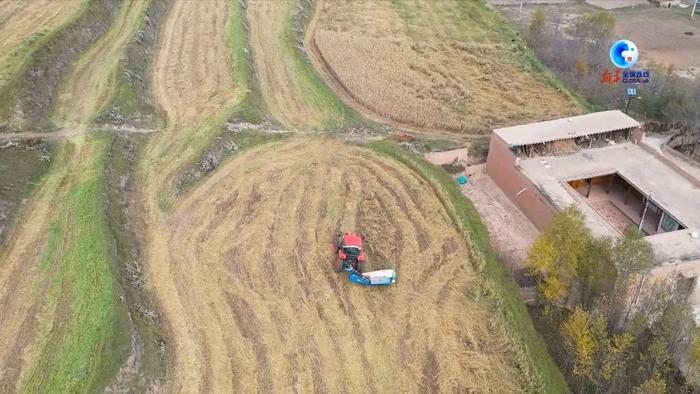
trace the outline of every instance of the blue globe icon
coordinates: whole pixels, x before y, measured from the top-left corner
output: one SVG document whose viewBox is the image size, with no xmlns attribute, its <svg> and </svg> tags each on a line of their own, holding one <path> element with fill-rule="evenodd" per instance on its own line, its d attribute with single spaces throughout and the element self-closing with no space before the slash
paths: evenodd
<svg viewBox="0 0 700 394">
<path fill-rule="evenodd" d="M 632 67 L 638 60 L 639 56 L 639 52 L 635 44 L 628 40 L 619 40 L 612 45 L 610 51 L 610 57 L 613 64 L 619 68 L 623 68 L 624 69 Z"/>
</svg>

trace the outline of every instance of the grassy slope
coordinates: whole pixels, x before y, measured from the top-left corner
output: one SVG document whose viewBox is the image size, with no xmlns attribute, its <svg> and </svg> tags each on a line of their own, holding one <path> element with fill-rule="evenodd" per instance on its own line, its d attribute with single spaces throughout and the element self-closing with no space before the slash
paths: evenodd
<svg viewBox="0 0 700 394">
<path fill-rule="evenodd" d="M 4 85 L 0 86 L 0 132 L 18 104 L 32 111 L 31 118 L 11 127 L 15 128 L 54 128 L 48 115 L 53 109 L 54 97 L 61 78 L 68 73 L 72 63 L 76 61 L 85 49 L 89 47 L 100 38 L 112 20 L 109 14 L 111 0 L 83 0 L 81 7 L 69 20 L 60 27 L 37 38 L 30 48 L 25 48 L 13 72 Z M 41 73 L 38 80 L 33 80 L 29 70 L 36 70 Z M 50 74 L 58 74 L 58 79 L 49 78 L 48 82 L 42 78 L 50 72 Z M 37 97 L 42 97 L 42 101 L 46 100 L 49 104 L 35 104 Z M 56 62 L 56 57 L 60 57 L 60 61 Z M 28 102 L 34 106 L 27 107 Z"/>
<path fill-rule="evenodd" d="M 143 287 L 140 262 L 142 258 L 139 245 L 128 213 L 130 208 L 126 194 L 131 192 L 136 161 L 145 136 L 111 133 L 108 138 L 107 162 L 104 167 L 105 197 L 105 214 L 110 237 L 113 271 L 125 297 L 134 327 L 138 334 L 137 346 L 142 349 L 142 360 L 137 379 L 126 384 L 134 392 L 147 390 L 147 385 L 164 377 L 165 369 L 162 353 L 163 343 L 160 327 L 153 313 L 154 305 Z M 97 119 L 98 123 L 112 121 L 111 114 L 120 114 L 126 123 L 138 126 L 155 127 L 161 123 L 158 110 L 152 105 L 148 78 L 160 28 L 172 4 L 166 0 L 152 0 L 146 12 L 150 22 L 148 26 L 142 25 L 139 31 L 128 45 L 125 56 L 121 59 L 117 77 L 115 93 L 110 103 Z M 126 75 L 132 76 L 127 80 Z M 126 184 L 122 183 L 127 178 Z"/>
<path fill-rule="evenodd" d="M 65 22 L 50 31 L 42 31 L 35 34 L 25 40 L 20 47 L 15 48 L 12 52 L 11 58 L 12 60 L 2 65 L 2 69 L 0 69 L 0 91 L 6 88 L 7 85 L 14 81 L 28 69 L 33 54 L 41 47 L 48 44 L 55 35 L 66 26 L 76 21 L 87 9 L 89 4 L 89 0 L 83 0 L 83 3 L 76 13 Z M 0 95 L 1 99 L 5 95 Z"/>
<path fill-rule="evenodd" d="M 304 42 L 303 34 L 299 28 L 305 32 L 314 11 L 309 2 L 300 0 L 291 0 L 289 16 L 285 19 L 284 33 L 282 40 L 289 57 L 293 59 L 293 69 L 299 79 L 305 83 L 308 102 L 312 104 L 315 108 L 326 115 L 327 121 L 324 125 L 327 129 L 336 129 L 355 126 L 368 126 L 372 124 L 364 119 L 354 110 L 343 103 L 331 90 L 317 73 L 309 61 L 306 54 L 297 47 L 297 42 Z M 302 10 L 295 14 L 293 10 Z"/>
<path fill-rule="evenodd" d="M 451 212 L 456 225 L 462 230 L 469 246 L 476 270 L 482 273 L 487 282 L 483 289 L 487 294 L 488 300 L 492 302 L 494 309 L 500 313 L 513 336 L 517 341 L 535 374 L 537 392 L 557 393 L 567 392 L 568 388 L 561 372 L 557 367 L 548 353 L 544 342 L 535 329 L 519 294 L 518 287 L 506 271 L 503 264 L 498 259 L 491 248 L 488 233 L 478 213 L 471 202 L 461 194 L 452 178 L 443 170 L 428 163 L 418 156 L 407 153 L 393 143 L 378 141 L 369 143 L 369 147 L 378 153 L 391 157 L 407 166 L 429 182 Z"/>
<path fill-rule="evenodd" d="M 69 190 L 57 212 L 49 234 L 48 246 L 41 261 L 42 266 L 56 271 L 45 299 L 57 313 L 57 320 L 52 327 L 44 327 L 37 362 L 22 383 L 22 391 L 31 392 L 51 391 L 56 392 L 76 392 L 99 391 L 109 383 L 121 365 L 127 354 L 129 342 L 129 327 L 125 307 L 117 302 L 117 287 L 112 275 L 111 263 L 111 240 L 108 233 L 104 213 L 104 170 L 108 137 L 104 135 L 93 135 L 88 141 L 94 154 L 77 181 Z M 69 142 L 64 151 L 66 157 L 72 153 Z"/>
<path fill-rule="evenodd" d="M 21 205 L 22 200 L 30 197 L 37 184 L 50 167 L 50 163 L 39 159 L 40 152 L 36 149 L 31 149 L 21 143 L 19 146 L 0 149 L 0 192 L 0 204 L 5 205 L 9 210 L 7 219 L 0 220 L 0 226 L 6 226 L 0 234 L 0 253 L 3 249 L 6 239 L 17 218 L 17 214 Z M 44 143 L 46 155 L 53 157 L 54 148 L 52 144 Z"/>
<path fill-rule="evenodd" d="M 147 26 L 144 22 L 127 47 L 126 53 L 120 61 L 120 67 L 116 77 L 116 84 L 115 91 L 110 104 L 97 116 L 97 123 L 124 123 L 131 124 L 137 127 L 151 127 L 155 128 L 159 126 L 159 111 L 152 102 L 152 95 L 148 82 L 149 75 L 161 22 L 169 10 L 172 3 L 165 0 L 152 0 L 146 12 L 149 22 Z M 122 119 L 115 119 L 115 115 L 119 115 Z"/>
</svg>

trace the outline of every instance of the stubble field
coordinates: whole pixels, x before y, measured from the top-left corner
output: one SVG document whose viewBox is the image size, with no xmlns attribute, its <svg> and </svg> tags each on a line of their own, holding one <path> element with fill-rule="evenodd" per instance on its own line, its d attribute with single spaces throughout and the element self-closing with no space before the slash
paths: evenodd
<svg viewBox="0 0 700 394">
<path fill-rule="evenodd" d="M 495 316 L 467 296 L 476 279 L 468 258 L 463 237 L 455 230 L 444 207 L 425 182 L 400 165 L 367 150 L 330 141 L 301 139 L 244 152 L 177 205 L 167 222 L 167 234 L 161 246 L 165 251 L 154 264 L 168 265 L 173 283 L 153 282 L 156 293 L 167 294 L 167 319 L 175 328 L 174 391 L 275 391 L 357 392 L 478 391 L 488 387 L 512 392 L 525 389 L 527 374 L 520 373 L 510 341 Z M 367 269 L 396 268 L 401 278 L 393 288 L 372 289 L 356 286 L 330 268 L 333 253 L 331 241 L 338 231 L 358 231 L 365 234 L 369 261 Z"/>
<path fill-rule="evenodd" d="M 502 17 L 480 5 L 472 5 L 468 2 L 439 2 L 417 1 L 380 2 L 370 1 L 346 2 L 320 0 L 307 39 L 318 66 L 325 71 L 326 78 L 344 100 L 365 114 L 413 128 L 444 130 L 466 133 L 487 133 L 494 127 L 564 116 L 579 111 L 576 104 L 564 93 L 559 91 L 539 72 L 521 40 L 507 27 Z"/>
<path fill-rule="evenodd" d="M 152 20 L 144 15 L 155 0 L 123 1 L 108 31 L 84 52 L 64 77 L 50 116 L 64 131 L 53 136 L 57 141 L 55 161 L 21 209 L 0 255 L 0 391 L 39 391 L 47 386 L 65 392 L 120 390 L 151 372 L 138 365 L 139 350 L 162 360 L 155 380 L 131 387 L 132 391 L 177 392 L 520 392 L 558 386 L 556 373 L 543 378 L 525 334 L 512 330 L 530 322 L 502 304 L 520 305 L 518 300 L 502 296 L 495 278 L 488 277 L 481 256 L 470 243 L 464 219 L 464 201 L 454 202 L 445 185 L 427 176 L 417 155 L 413 167 L 341 137 L 357 115 L 342 104 L 314 71 L 291 31 L 306 23 L 296 17 L 307 2 L 232 1 L 228 0 L 174 1 L 158 27 L 157 41 L 149 55 L 148 76 L 125 78 L 124 55 Z M 322 52 L 347 42 L 353 60 L 337 53 L 334 61 L 348 62 L 347 74 L 365 75 L 368 86 L 356 91 L 356 106 L 371 118 L 443 131 L 482 132 L 485 125 L 543 113 L 549 115 L 573 108 L 563 94 L 554 93 L 543 78 L 533 76 L 521 85 L 535 109 L 524 114 L 516 111 L 526 103 L 499 99 L 493 90 L 506 85 L 477 84 L 461 64 L 488 72 L 492 66 L 479 55 L 492 55 L 489 45 L 460 44 L 456 31 L 461 28 L 441 4 L 360 2 L 319 2 L 311 26 Z M 116 92 L 136 80 L 146 86 L 148 104 L 158 107 L 163 125 L 135 143 L 129 158 L 133 163 L 118 181 L 127 192 L 108 190 L 126 201 L 121 213 L 131 221 L 137 261 L 119 261 L 110 229 L 121 224 L 107 219 L 105 170 L 118 159 L 106 131 L 96 132 L 95 119 L 112 101 Z M 237 106 L 253 95 L 265 103 L 254 108 L 292 134 L 285 140 L 236 152 L 186 191 L 176 190 L 175 181 L 185 168 L 196 164 L 229 122 L 236 122 Z M 396 268 L 400 280 L 390 288 L 357 287 L 331 268 L 333 238 L 343 230 L 364 233 L 369 269 Z M 162 335 L 163 341 L 137 350 L 136 314 Z M 155 309 L 130 304 L 121 286 L 134 282 Z M 384 52 L 384 63 L 366 69 L 378 52 Z M 122 279 L 121 264 L 137 277 Z M 505 113 L 490 110 L 503 105 Z"/>
</svg>

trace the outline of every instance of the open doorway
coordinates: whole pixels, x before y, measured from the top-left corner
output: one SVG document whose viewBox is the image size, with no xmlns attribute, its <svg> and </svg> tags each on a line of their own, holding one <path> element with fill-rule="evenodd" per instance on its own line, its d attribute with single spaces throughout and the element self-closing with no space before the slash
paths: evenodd
<svg viewBox="0 0 700 394">
<path fill-rule="evenodd" d="M 660 233 L 685 229 L 686 227 L 656 203 L 653 199 L 653 194 L 650 196 L 643 193 L 621 175 L 617 173 L 613 173 L 589 178 L 572 180 L 567 183 L 574 189 L 609 223 L 621 233 L 630 227 L 635 227 L 646 235 L 652 235 Z"/>
</svg>

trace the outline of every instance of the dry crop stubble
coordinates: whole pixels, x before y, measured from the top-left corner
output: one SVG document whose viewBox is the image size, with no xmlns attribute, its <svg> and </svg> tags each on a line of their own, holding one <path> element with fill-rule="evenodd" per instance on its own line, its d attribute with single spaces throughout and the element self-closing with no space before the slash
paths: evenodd
<svg viewBox="0 0 700 394">
<path fill-rule="evenodd" d="M 496 31 L 487 31 L 475 21 L 467 29 L 462 26 L 457 2 L 379 2 L 369 1 L 345 2 L 320 0 L 318 4 L 312 30 L 308 33 L 307 40 L 315 61 L 333 87 L 349 104 L 363 112 L 400 124 L 418 128 L 473 133 L 486 133 L 494 126 L 551 118 L 577 112 L 576 106 L 567 96 L 548 84 L 543 76 L 517 63 L 527 61 L 513 49 L 515 44 Z"/>
<path fill-rule="evenodd" d="M 172 282 L 152 282 L 155 291 L 170 298 L 163 313 L 174 329 L 177 355 L 172 361 L 172 388 L 181 390 L 252 391 L 316 390 L 323 392 L 416 392 L 434 387 L 443 390 L 518 391 L 524 389 L 507 334 L 486 307 L 469 299 L 467 292 L 477 279 L 468 260 L 463 238 L 452 225 L 443 206 L 428 184 L 395 162 L 363 149 L 325 140 L 300 139 L 246 151 L 176 204 L 165 226 L 158 263 L 168 267 Z M 399 282 L 391 288 L 374 289 L 356 286 L 331 270 L 332 240 L 336 231 L 360 231 L 365 234 L 369 259 L 367 270 L 394 267 L 399 271 Z"/>
<path fill-rule="evenodd" d="M 172 268 L 167 257 L 169 248 L 166 235 L 169 231 L 166 216 L 161 209 L 162 196 L 169 196 L 170 180 L 179 169 L 195 156 L 191 145 L 194 137 L 205 141 L 218 130 L 205 122 L 225 116 L 236 103 L 237 97 L 236 85 L 231 77 L 231 53 L 226 41 L 236 3 L 230 1 L 214 0 L 203 2 L 180 0 L 174 3 L 161 31 L 159 47 L 152 70 L 152 87 L 155 100 L 167 116 L 167 127 L 160 131 L 148 142 L 141 161 L 139 178 L 143 185 L 142 193 L 145 222 L 146 258 L 145 271 L 148 285 L 165 319 L 168 336 L 168 363 L 166 376 L 171 390 L 184 392 L 209 391 L 222 392 L 221 385 L 203 377 L 211 374 L 222 375 L 221 369 L 228 366 L 225 353 L 216 352 L 211 354 L 216 363 L 196 364 L 202 357 L 196 344 L 203 330 L 196 326 L 207 321 L 192 320 L 178 298 Z M 202 289 L 193 288 L 188 290 L 193 298 L 203 298 Z M 224 347 L 218 341 L 217 346 Z"/>
<path fill-rule="evenodd" d="M 247 6 L 247 16 L 250 27 L 250 42 L 257 69 L 261 92 L 270 113 L 288 128 L 318 128 L 331 121 L 335 115 L 317 95 L 310 86 L 310 82 L 304 76 L 292 51 L 298 51 L 291 45 L 297 45 L 285 40 L 292 40 L 284 29 L 292 29 L 288 21 L 294 11 L 292 1 L 251 0 Z"/>
<path fill-rule="evenodd" d="M 182 124 L 200 120 L 212 115 L 234 98 L 235 92 L 231 76 L 231 57 L 226 42 L 229 10 L 225 1 L 217 0 L 209 0 L 205 2 L 187 1 L 175 1 L 169 15 L 161 37 L 160 49 L 155 60 L 152 84 L 156 100 L 164 110 L 172 123 Z"/>
</svg>

